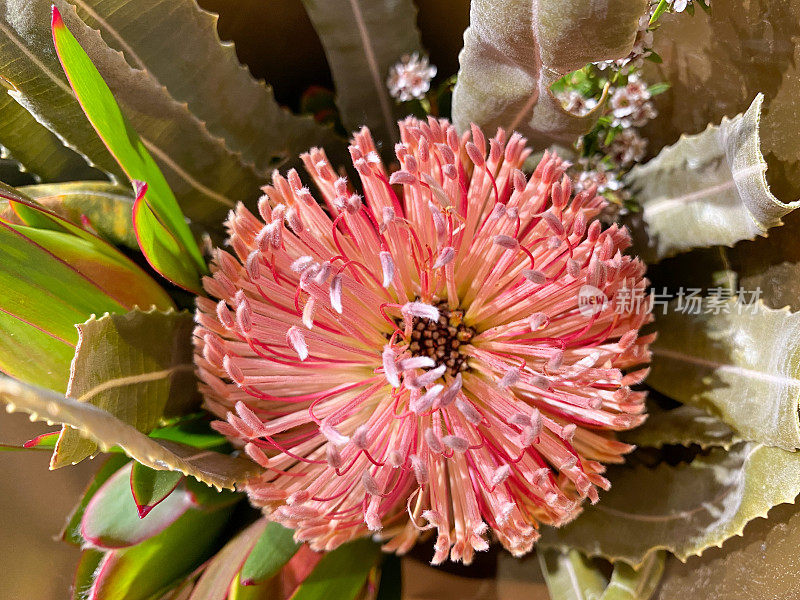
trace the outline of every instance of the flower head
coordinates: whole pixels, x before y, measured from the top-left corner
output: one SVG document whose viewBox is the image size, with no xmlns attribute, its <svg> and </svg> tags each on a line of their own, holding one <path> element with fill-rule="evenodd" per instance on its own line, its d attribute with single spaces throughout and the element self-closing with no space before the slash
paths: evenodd
<svg viewBox="0 0 800 600">
<path fill-rule="evenodd" d="M 582 499 L 598 500 L 598 488 L 608 489 L 602 462 L 619 462 L 631 447 L 614 439 L 613 431 L 630 429 L 644 420 L 644 392 L 631 391 L 646 371 L 623 371 L 649 360 L 649 336 L 638 337 L 638 329 L 651 318 L 647 310 L 618 310 L 621 295 L 644 294 L 643 263 L 621 253 L 629 244 L 628 232 L 613 225 L 604 231 L 595 219 L 606 203 L 592 188 L 573 196 L 565 161 L 547 153 L 529 179 L 520 169 L 530 152 L 520 134 L 485 139 L 478 127 L 461 137 L 446 120 L 408 118 L 400 124 L 402 142 L 395 147 L 400 169 L 388 174 L 366 128 L 355 134 L 350 150 L 363 196 L 333 169 L 322 150 L 314 149 L 301 157 L 325 204 L 320 206 L 293 169 L 286 178 L 276 174 L 259 203 L 260 219 L 240 204 L 227 222 L 233 255 L 219 249 L 204 287 L 218 301 L 198 299 L 196 360 L 208 409 L 226 420 L 215 425 L 265 469 L 246 486 L 251 501 L 317 549 L 330 549 L 350 539 L 375 532 L 387 542 L 387 550 L 407 551 L 423 530 L 436 530 L 434 561 L 471 560 L 475 551 L 488 548 L 488 529 L 515 555 L 532 549 L 539 523 L 562 524 L 577 516 Z"/>
<path fill-rule="evenodd" d="M 391 96 L 401 101 L 408 101 L 414 99 L 422 98 L 429 90 L 431 81 L 437 72 L 437 67 L 430 65 L 427 57 L 420 57 L 417 52 L 411 55 L 404 55 L 399 62 L 392 66 L 387 81 L 387 85 Z"/>
</svg>

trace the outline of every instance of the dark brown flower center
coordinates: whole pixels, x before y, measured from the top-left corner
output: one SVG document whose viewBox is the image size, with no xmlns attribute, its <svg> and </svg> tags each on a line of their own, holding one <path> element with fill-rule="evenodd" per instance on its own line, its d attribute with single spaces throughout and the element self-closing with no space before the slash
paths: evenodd
<svg viewBox="0 0 800 600">
<path fill-rule="evenodd" d="M 468 369 L 467 356 L 462 353 L 462 347 L 469 343 L 476 333 L 474 329 L 463 323 L 464 312 L 458 309 L 450 311 L 445 300 L 436 304 L 440 314 L 438 321 L 433 321 L 426 319 L 414 318 L 410 342 L 410 350 L 414 356 L 427 356 L 434 360 L 437 365 L 445 364 L 448 373 L 453 376 Z M 399 327 L 404 328 L 404 322 Z"/>
</svg>

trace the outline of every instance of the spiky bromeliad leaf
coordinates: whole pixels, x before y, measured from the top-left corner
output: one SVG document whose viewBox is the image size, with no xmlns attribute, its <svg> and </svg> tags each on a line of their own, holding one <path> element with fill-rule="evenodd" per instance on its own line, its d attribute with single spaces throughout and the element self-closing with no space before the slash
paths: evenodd
<svg viewBox="0 0 800 600">
<path fill-rule="evenodd" d="M 403 115 L 389 95 L 386 80 L 390 69 L 403 55 L 421 51 L 421 38 L 416 26 L 416 8 L 411 0 L 303 0 L 304 5 L 324 47 L 336 87 L 337 103 L 345 126 L 350 129 L 356 129 L 363 125 L 369 126 L 375 138 L 391 151 L 396 134 L 395 120 Z"/>
<path fill-rule="evenodd" d="M 0 145 L 5 149 L 4 154 L 10 154 L 25 170 L 40 180 L 48 182 L 66 181 L 72 179 L 104 179 L 104 173 L 89 166 L 81 156 L 67 147 L 50 131 L 42 125 L 7 93 L 0 93 Z M 12 182 L 2 179 L 6 184 Z"/>
<path fill-rule="evenodd" d="M 55 0 L 62 17 L 100 72 L 147 149 L 162 169 L 171 188 L 189 218 L 215 226 L 236 200 L 247 200 L 263 181 L 250 166 L 244 164 L 240 156 L 228 148 L 222 139 L 211 134 L 203 122 L 190 112 L 186 105 L 179 102 L 149 73 L 131 68 L 120 53 L 109 48 L 99 33 L 86 26 L 76 15 L 74 7 L 63 0 Z M 13 97 L 46 125 L 101 168 L 121 178 L 126 177 L 87 120 L 61 68 L 50 37 L 51 0 L 6 0 L 0 19 L 0 74 L 14 86 Z"/>
<path fill-rule="evenodd" d="M 588 114 L 580 116 L 566 111 L 550 90 L 550 86 L 565 74 L 583 67 L 586 63 L 627 56 L 633 46 L 639 19 L 647 9 L 647 0 L 604 0 L 597 2 L 564 2 L 560 0 L 476 0 L 471 3 L 469 28 L 465 34 L 465 45 L 459 57 L 461 67 L 453 98 L 453 119 L 457 128 L 463 132 L 474 122 L 487 131 L 497 127 L 520 131 L 534 146 L 545 147 L 554 142 L 571 143 L 591 128 L 599 117 L 602 104 Z"/>
<path fill-rule="evenodd" d="M 576 548 L 590 556 L 602 556 L 611 560 L 621 560 L 635 567 L 643 564 L 649 554 L 661 549 L 671 552 L 683 561 L 740 534 L 749 521 L 766 515 L 773 506 L 794 501 L 800 490 L 800 454 L 745 441 L 727 451 L 718 447 L 686 464 L 671 466 L 665 463 L 655 468 L 622 466 L 609 469 L 608 477 L 614 484 L 598 504 L 588 507 L 572 522 L 559 529 L 545 528 L 540 547 Z"/>
<path fill-rule="evenodd" d="M 21 411 L 28 413 L 35 419 L 61 423 L 77 429 L 104 450 L 119 446 L 128 456 L 149 467 L 155 469 L 179 471 L 209 485 L 232 490 L 235 484 L 245 481 L 260 470 L 257 466 L 246 459 L 198 449 L 174 442 L 150 438 L 107 412 L 93 405 L 77 401 L 46 389 L 28 385 L 4 376 L 0 376 L 0 401 L 5 402 L 8 412 Z"/>
<path fill-rule="evenodd" d="M 734 444 L 742 441 L 729 426 L 704 410 L 695 406 L 685 405 L 669 410 L 662 409 L 650 402 L 647 412 L 648 417 L 644 424 L 620 435 L 621 439 L 627 443 L 645 447 L 660 448 L 666 445 L 697 445 L 704 449 L 718 446 L 728 449 Z"/>
<path fill-rule="evenodd" d="M 194 319 L 189 312 L 161 312 L 154 310 L 146 312 L 136 309 L 126 314 L 107 314 L 98 319 L 94 317 L 77 326 L 79 338 L 71 368 L 67 395 L 81 402 L 87 402 L 99 407 L 144 433 L 148 433 L 164 419 L 188 413 L 200 405 L 194 377 L 191 339 Z M 79 462 L 97 451 L 97 445 L 69 427 L 65 427 L 57 444 L 50 467 L 55 468 Z"/>
<path fill-rule="evenodd" d="M 647 234 L 646 246 L 639 249 L 639 256 L 651 262 L 699 247 L 734 244 L 739 241 L 766 235 L 768 229 L 782 224 L 781 218 L 800 205 L 800 201 L 784 203 L 772 194 L 766 180 L 767 165 L 760 150 L 759 122 L 764 95 L 758 94 L 747 111 L 731 119 L 724 118 L 719 126 L 710 125 L 703 133 L 683 137 L 674 145 L 664 148 L 656 158 L 631 170 L 627 179 L 642 208 L 641 214 Z"/>
<path fill-rule="evenodd" d="M 212 133 L 224 139 L 232 150 L 241 154 L 244 161 L 254 165 L 260 175 L 267 177 L 273 168 L 313 146 L 341 146 L 335 136 L 330 129 L 318 124 L 309 116 L 296 116 L 278 105 L 270 88 L 262 81 L 256 81 L 239 62 L 233 44 L 221 42 L 217 30 L 218 16 L 199 8 L 195 0 L 103 0 L 73 0 L 78 15 L 89 26 L 100 31 L 104 41 L 111 47 L 122 52 L 130 65 L 137 69 L 148 71 L 157 82 L 165 86 L 176 100 L 187 102 L 192 113 L 205 122 Z"/>
<path fill-rule="evenodd" d="M 746 308 L 732 301 L 721 306 L 718 314 L 681 314 L 672 303 L 667 314 L 656 317 L 659 337 L 652 347 L 654 359 L 648 382 L 655 389 L 677 400 L 703 408 L 718 416 L 742 438 L 790 450 L 800 448 L 800 373 L 798 363 L 798 340 L 800 336 L 800 313 L 771 309 L 759 304 Z"/>
<path fill-rule="evenodd" d="M 665 551 L 650 553 L 638 570 L 622 562 L 616 562 L 610 581 L 606 580 L 599 568 L 576 550 L 562 551 L 548 549 L 538 552 L 539 562 L 552 600 L 649 600 L 659 583 L 664 568 Z"/>
</svg>

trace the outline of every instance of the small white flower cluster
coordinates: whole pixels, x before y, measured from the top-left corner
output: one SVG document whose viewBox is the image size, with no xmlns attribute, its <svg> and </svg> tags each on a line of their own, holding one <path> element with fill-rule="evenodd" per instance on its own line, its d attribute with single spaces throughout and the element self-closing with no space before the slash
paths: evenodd
<svg viewBox="0 0 800 600">
<path fill-rule="evenodd" d="M 400 61 L 391 67 L 386 83 L 391 96 L 400 101 L 407 101 L 421 98 L 429 91 L 431 81 L 437 72 L 437 67 L 430 65 L 427 57 L 420 57 L 417 52 L 413 54 L 402 56 Z"/>
<path fill-rule="evenodd" d="M 641 127 L 657 116 L 657 112 L 651 100 L 651 95 L 646 84 L 637 73 L 633 73 L 628 76 L 628 81 L 625 86 L 614 89 L 611 95 L 610 104 L 614 118 L 613 124 L 624 128 L 635 127 Z"/>
</svg>

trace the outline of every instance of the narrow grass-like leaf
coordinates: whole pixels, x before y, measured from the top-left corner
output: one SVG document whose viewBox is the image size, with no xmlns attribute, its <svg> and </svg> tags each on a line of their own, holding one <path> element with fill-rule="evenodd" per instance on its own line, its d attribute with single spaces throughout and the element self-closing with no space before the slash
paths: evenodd
<svg viewBox="0 0 800 600">
<path fill-rule="evenodd" d="M 99 30 L 104 41 L 111 47 L 122 52 L 132 68 L 145 70 L 178 101 L 187 102 L 191 112 L 204 122 L 212 133 L 224 139 L 232 150 L 241 154 L 244 162 L 253 164 L 260 175 L 268 177 L 273 169 L 314 146 L 337 148 L 343 144 L 329 128 L 318 124 L 309 116 L 296 116 L 278 105 L 269 86 L 253 78 L 247 68 L 240 63 L 233 44 L 221 42 L 218 32 L 218 16 L 200 8 L 195 0 L 136 0 L 108 0 L 101 2 L 90 0 L 72 0 L 78 15 L 89 26 Z"/>
<path fill-rule="evenodd" d="M 240 578 L 243 585 L 257 585 L 265 582 L 276 574 L 296 553 L 300 546 L 293 538 L 293 531 L 273 522 L 269 522 L 261 534 L 248 556 L 241 570 Z"/>
<path fill-rule="evenodd" d="M 191 113 L 187 105 L 176 100 L 149 72 L 133 69 L 120 53 L 108 47 L 100 33 L 85 25 L 77 15 L 74 6 L 64 0 L 54 0 L 64 20 L 103 77 L 140 137 L 142 143 L 157 162 L 186 214 L 192 219 L 215 227 L 237 200 L 250 200 L 264 179 L 241 161 L 241 157 L 227 147 L 224 140 L 211 134 L 203 122 Z M 62 70 L 50 36 L 51 0 L 5 0 L 6 9 L 0 13 L 0 74 L 14 86 L 13 95 L 44 124 L 108 171 L 115 171 L 121 181 L 126 178 L 85 116 Z"/>
<path fill-rule="evenodd" d="M 168 183 L 146 147 L 122 112 L 112 93 L 80 44 L 64 23 L 59 11 L 54 5 L 52 23 L 53 37 L 59 58 L 76 96 L 88 118 L 130 179 L 146 181 L 150 191 L 149 205 L 162 223 L 180 244 L 181 250 L 194 260 L 197 272 L 202 272 L 206 269 L 204 261 Z"/>
<path fill-rule="evenodd" d="M 0 376 L 0 401 L 4 402 L 8 412 L 22 411 L 30 414 L 33 419 L 65 424 L 77 429 L 105 451 L 117 445 L 130 457 L 145 465 L 155 469 L 179 471 L 209 485 L 219 488 L 233 489 L 235 484 L 243 482 L 259 472 L 259 467 L 246 459 L 194 448 L 170 441 L 152 439 L 98 407 L 72 399 L 46 389 L 25 384 L 5 376 Z"/>
<path fill-rule="evenodd" d="M 266 519 L 261 518 L 235 537 L 212 559 L 194 589 L 188 600 L 225 600 L 228 596 L 228 592 L 248 555 L 267 525 Z"/>
<path fill-rule="evenodd" d="M 189 291 L 199 294 L 201 289 L 198 273 L 190 257 L 186 254 L 180 241 L 166 223 L 160 218 L 147 197 L 148 187 L 146 183 L 135 181 L 136 199 L 133 206 L 132 223 L 139 247 L 150 265 L 164 277 L 179 286 Z"/>
<path fill-rule="evenodd" d="M 365 583 L 370 572 L 380 558 L 380 545 L 368 539 L 360 539 L 343 545 L 324 555 L 314 569 L 303 581 L 292 596 L 292 600 L 325 600 L 329 598 L 336 598 L 340 600 L 353 600 L 361 590 Z"/>
<path fill-rule="evenodd" d="M 132 211 L 134 198 L 130 188 L 106 182 L 86 181 L 73 181 L 64 183 L 31 185 L 22 187 L 19 191 L 55 213 L 75 223 L 90 227 L 102 237 L 116 245 L 121 245 L 135 250 L 139 249 L 132 225 Z"/>
</svg>

